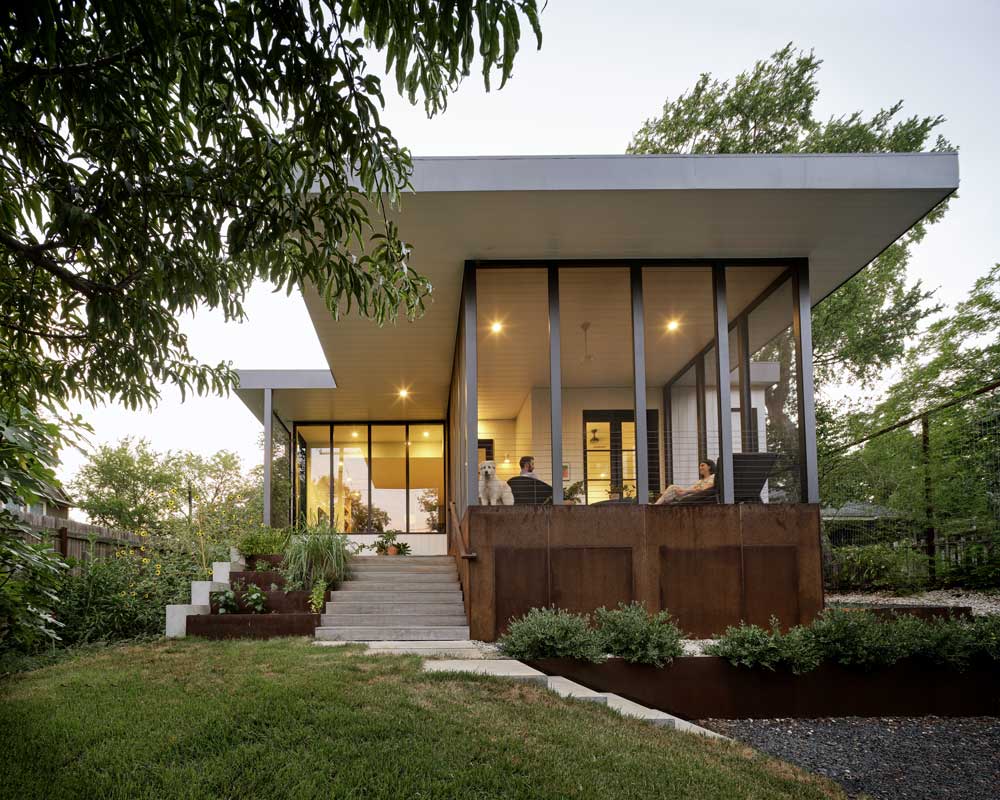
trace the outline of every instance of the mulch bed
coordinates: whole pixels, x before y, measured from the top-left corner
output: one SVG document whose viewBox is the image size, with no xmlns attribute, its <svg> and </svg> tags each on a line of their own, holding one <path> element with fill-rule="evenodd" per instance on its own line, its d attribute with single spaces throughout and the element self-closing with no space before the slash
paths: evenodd
<svg viewBox="0 0 1000 800">
<path fill-rule="evenodd" d="M 871 718 L 845 717 L 834 719 L 699 720 L 697 724 L 739 740 L 771 755 L 837 781 L 851 797 L 866 795 L 879 800 L 939 800 L 943 798 L 962 798 L 966 800 L 996 800 L 1000 795 L 1000 718 L 996 717 L 893 717 Z"/>
</svg>

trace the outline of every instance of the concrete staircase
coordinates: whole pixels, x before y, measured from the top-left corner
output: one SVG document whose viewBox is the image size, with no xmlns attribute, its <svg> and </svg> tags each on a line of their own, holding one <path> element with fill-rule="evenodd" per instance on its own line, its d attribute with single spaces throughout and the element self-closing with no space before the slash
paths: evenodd
<svg viewBox="0 0 1000 800">
<path fill-rule="evenodd" d="M 446 556 L 368 556 L 353 558 L 351 562 L 352 578 L 332 594 L 315 635 L 318 640 L 347 641 L 444 641 L 469 640 L 469 629 L 454 559 Z"/>
</svg>

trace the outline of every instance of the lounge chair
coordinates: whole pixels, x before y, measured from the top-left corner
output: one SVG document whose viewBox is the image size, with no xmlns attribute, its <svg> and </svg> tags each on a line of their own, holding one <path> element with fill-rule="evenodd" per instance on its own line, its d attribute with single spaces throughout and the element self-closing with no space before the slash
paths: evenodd
<svg viewBox="0 0 1000 800">
<path fill-rule="evenodd" d="M 754 503 L 761 502 L 761 492 L 779 456 L 774 453 L 739 453 L 733 455 L 734 486 L 734 500 L 738 503 Z M 714 486 L 707 489 L 686 494 L 669 504 L 673 505 L 687 505 L 710 504 L 719 502 L 717 488 Z M 719 471 L 716 475 L 716 485 L 719 480 Z"/>
<path fill-rule="evenodd" d="M 508 483 L 513 493 L 515 505 L 532 505 L 551 504 L 553 491 L 552 486 L 537 479 L 521 476 L 516 476 L 509 479 Z"/>
</svg>

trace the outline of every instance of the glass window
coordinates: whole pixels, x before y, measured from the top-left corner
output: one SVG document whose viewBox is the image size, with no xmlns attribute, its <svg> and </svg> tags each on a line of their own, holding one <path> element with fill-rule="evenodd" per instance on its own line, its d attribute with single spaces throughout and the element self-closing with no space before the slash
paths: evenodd
<svg viewBox="0 0 1000 800">
<path fill-rule="evenodd" d="M 409 531 L 414 532 L 435 532 L 445 530 L 444 487 L 444 433 L 442 425 L 411 425 L 409 427 Z"/>
<path fill-rule="evenodd" d="M 406 457 L 407 445 L 405 425 L 394 425 L 371 426 L 371 472 L 372 478 L 370 530 L 379 531 L 396 530 L 405 532 L 407 508 Z"/>
<path fill-rule="evenodd" d="M 336 530 L 349 533 L 369 531 L 368 425 L 334 425 L 335 511 Z"/>
<path fill-rule="evenodd" d="M 296 477 L 297 482 L 296 503 L 296 516 L 299 523 L 312 526 L 330 524 L 331 496 L 331 458 L 330 425 L 308 425 L 296 427 L 297 454 Z"/>
</svg>

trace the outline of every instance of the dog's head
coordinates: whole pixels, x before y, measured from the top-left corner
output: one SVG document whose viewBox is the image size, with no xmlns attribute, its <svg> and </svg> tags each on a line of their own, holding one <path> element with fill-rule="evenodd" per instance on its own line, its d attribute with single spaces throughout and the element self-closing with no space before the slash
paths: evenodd
<svg viewBox="0 0 1000 800">
<path fill-rule="evenodd" d="M 496 466 L 495 462 L 490 460 L 491 461 L 485 461 L 480 464 L 479 469 L 480 478 L 485 481 L 490 481 L 496 476 Z"/>
</svg>

